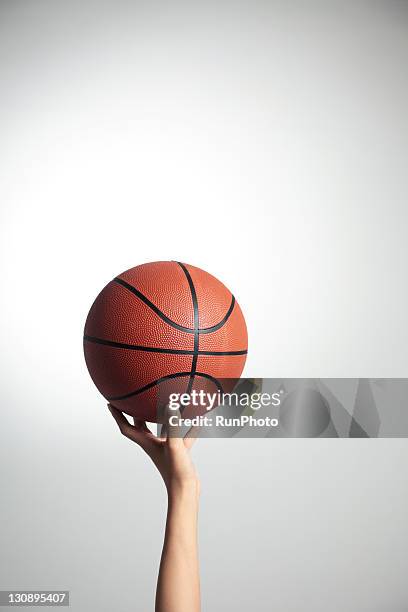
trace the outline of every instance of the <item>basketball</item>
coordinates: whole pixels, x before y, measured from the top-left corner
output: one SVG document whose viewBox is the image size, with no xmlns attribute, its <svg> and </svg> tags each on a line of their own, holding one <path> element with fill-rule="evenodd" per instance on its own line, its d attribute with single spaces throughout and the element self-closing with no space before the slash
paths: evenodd
<svg viewBox="0 0 408 612">
<path fill-rule="evenodd" d="M 185 263 L 164 261 L 143 264 L 127 270 L 108 283 L 95 299 L 87 317 L 84 333 L 84 350 L 87 367 L 96 387 L 106 399 L 123 412 L 145 421 L 159 422 L 158 407 L 171 392 L 189 393 L 193 390 L 226 391 L 223 379 L 236 379 L 241 376 L 247 356 L 247 331 L 244 316 L 234 296 L 218 279 L 201 269 Z"/>
</svg>

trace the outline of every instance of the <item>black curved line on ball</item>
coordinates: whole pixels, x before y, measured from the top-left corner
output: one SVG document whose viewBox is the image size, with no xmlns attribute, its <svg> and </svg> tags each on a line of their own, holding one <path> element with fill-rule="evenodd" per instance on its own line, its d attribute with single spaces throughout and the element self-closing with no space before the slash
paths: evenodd
<svg viewBox="0 0 408 612">
<path fill-rule="evenodd" d="M 230 306 L 226 314 L 222 320 L 220 322 L 213 326 L 206 328 L 200 328 L 199 330 L 199 334 L 204 334 L 211 333 L 218 330 L 219 329 L 224 326 L 227 321 L 232 313 L 235 305 L 235 298 L 232 294 L 232 298 Z"/>
<path fill-rule="evenodd" d="M 197 330 L 195 328 L 191 328 L 180 325 L 168 317 L 152 302 L 142 293 L 134 287 L 119 277 L 115 277 L 112 282 L 115 282 L 125 288 L 136 296 L 152 310 L 164 321 L 169 325 L 181 331 L 188 333 L 195 334 Z M 220 322 L 213 326 L 206 328 L 198 328 L 198 334 L 207 334 L 218 330 L 224 325 L 232 313 L 235 305 L 235 298 L 232 294 L 231 304 L 226 314 Z"/>
<path fill-rule="evenodd" d="M 107 340 L 92 336 L 84 335 L 84 341 L 107 346 L 115 348 L 148 352 L 167 354 L 194 355 L 194 350 L 174 349 L 163 348 L 123 343 Z M 246 355 L 248 350 L 228 351 L 214 351 L 198 350 L 198 355 L 211 356 Z"/>
<path fill-rule="evenodd" d="M 182 269 L 186 277 L 188 282 L 192 300 L 193 307 L 194 327 L 194 350 L 189 381 L 186 392 L 189 393 L 191 392 L 197 367 L 197 363 L 199 346 L 199 314 L 198 301 L 196 292 L 194 284 L 190 273 L 187 268 L 184 264 L 180 262 L 176 262 Z"/>
<path fill-rule="evenodd" d="M 154 381 L 136 390 L 121 396 L 110 397 L 106 398 L 109 401 L 118 401 L 126 399 L 142 393 L 167 380 L 168 380 L 180 377 L 186 377 L 190 376 L 190 371 L 185 372 L 180 372 L 168 375 Z M 207 374 L 206 373 L 196 372 L 195 376 L 199 377 L 203 377 L 209 380 L 214 383 L 219 391 L 223 394 L 223 387 L 218 379 Z"/>
</svg>

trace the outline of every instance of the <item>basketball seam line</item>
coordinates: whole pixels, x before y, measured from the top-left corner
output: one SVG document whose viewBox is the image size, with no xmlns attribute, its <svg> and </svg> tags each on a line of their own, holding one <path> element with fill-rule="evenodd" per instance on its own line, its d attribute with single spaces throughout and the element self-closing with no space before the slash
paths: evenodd
<svg viewBox="0 0 408 612">
<path fill-rule="evenodd" d="M 193 307 L 194 329 L 194 350 L 189 381 L 186 392 L 190 394 L 194 382 L 194 378 L 197 367 L 199 344 L 199 312 L 197 295 L 193 281 L 189 271 L 185 265 L 180 262 L 176 262 L 182 269 L 187 279 L 189 285 L 192 301 Z"/>
<path fill-rule="evenodd" d="M 194 350 L 174 349 L 153 347 L 123 343 L 107 340 L 101 338 L 88 335 L 84 335 L 84 341 L 107 346 L 114 348 L 119 348 L 128 350 L 132 350 L 148 352 L 154 352 L 168 354 L 194 355 Z M 214 351 L 198 350 L 197 355 L 214 356 L 243 355 L 247 354 L 247 350 L 227 351 Z"/>
<path fill-rule="evenodd" d="M 164 381 L 179 377 L 186 376 L 190 376 L 191 370 L 186 372 L 179 372 L 167 375 L 160 378 L 136 390 L 121 396 L 116 396 L 105 398 L 109 401 L 116 401 L 123 400 L 146 391 Z M 200 372 L 196 372 L 195 376 L 207 378 L 214 383 L 221 393 L 223 393 L 223 387 L 218 379 L 208 374 Z"/>
<path fill-rule="evenodd" d="M 168 317 L 152 302 L 142 293 L 134 287 L 119 277 L 115 277 L 112 282 L 115 282 L 128 290 L 136 296 L 152 310 L 163 320 L 169 325 L 183 332 L 188 333 L 195 334 L 197 330 L 195 328 L 191 328 L 180 325 Z M 231 315 L 235 305 L 235 298 L 232 294 L 231 304 L 224 318 L 217 324 L 211 327 L 198 329 L 198 334 L 208 334 L 217 331 L 222 327 L 223 327 Z"/>
</svg>

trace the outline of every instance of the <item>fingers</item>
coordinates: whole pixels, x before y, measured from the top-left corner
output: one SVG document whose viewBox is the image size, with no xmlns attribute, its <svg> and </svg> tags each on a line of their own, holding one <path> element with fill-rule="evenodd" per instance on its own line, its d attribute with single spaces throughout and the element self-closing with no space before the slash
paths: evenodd
<svg viewBox="0 0 408 612">
<path fill-rule="evenodd" d="M 171 446 L 177 447 L 184 445 L 187 449 L 191 449 L 197 438 L 197 436 L 201 428 L 200 426 L 192 426 L 183 437 L 181 422 L 181 414 L 179 410 L 175 411 L 171 410 L 167 407 L 165 415 L 166 421 L 162 429 L 162 436 L 165 437 L 167 443 Z"/>
<path fill-rule="evenodd" d="M 130 423 L 122 412 L 114 407 L 111 403 L 107 405 L 111 413 L 118 425 L 119 429 L 124 436 L 135 442 L 148 452 L 154 442 L 154 437 L 149 430 L 144 422 L 137 420 L 134 421 L 134 426 Z"/>
<path fill-rule="evenodd" d="M 165 413 L 165 420 L 166 442 L 170 448 L 178 448 L 183 446 L 183 439 L 181 430 L 180 421 L 181 415 L 179 410 L 172 410 L 167 406 Z"/>
<path fill-rule="evenodd" d="M 184 444 L 187 449 L 191 449 L 191 448 L 196 441 L 201 427 L 197 426 L 192 426 L 188 431 L 184 437 Z"/>
<path fill-rule="evenodd" d="M 146 424 L 146 422 L 136 418 L 137 417 L 133 417 L 134 426 L 146 432 L 151 434 L 152 433 L 151 431 Z"/>
<path fill-rule="evenodd" d="M 165 424 L 158 424 L 158 437 L 163 441 L 165 441 L 167 438 L 168 432 L 168 428 L 167 423 L 163 423 Z M 160 429 L 160 435 L 159 432 L 159 427 Z"/>
</svg>

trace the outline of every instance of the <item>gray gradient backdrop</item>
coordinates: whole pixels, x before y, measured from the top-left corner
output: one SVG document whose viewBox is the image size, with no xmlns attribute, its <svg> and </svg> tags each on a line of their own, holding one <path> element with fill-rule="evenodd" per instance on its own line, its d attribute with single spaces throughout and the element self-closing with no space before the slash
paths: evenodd
<svg viewBox="0 0 408 612">
<path fill-rule="evenodd" d="M 0 589 L 71 589 L 72 609 L 78 612 L 151 610 L 165 514 L 165 493 L 157 475 L 139 450 L 120 437 L 86 371 L 82 356 L 82 326 L 92 299 L 112 275 L 146 260 L 175 259 L 202 266 L 232 287 L 246 315 L 251 338 L 246 376 L 321 377 L 407 377 L 407 128 L 408 2 L 162 2 L 1 0 L 0 5 L 1 339 L 2 408 L 1 453 Z M 407 440 L 200 440 L 194 452 L 202 479 L 201 550 L 204 610 L 262 611 L 401 612 L 408 609 Z"/>
</svg>

